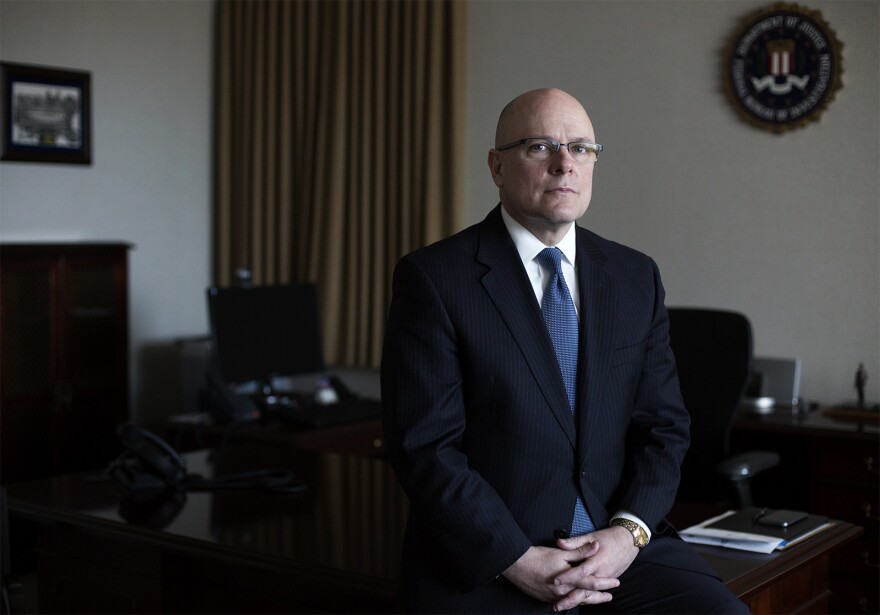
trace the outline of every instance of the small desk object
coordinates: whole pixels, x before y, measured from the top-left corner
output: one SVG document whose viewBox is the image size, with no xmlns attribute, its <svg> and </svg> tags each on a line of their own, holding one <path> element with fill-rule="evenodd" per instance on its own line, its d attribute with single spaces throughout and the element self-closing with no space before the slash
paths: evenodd
<svg viewBox="0 0 880 615">
<path fill-rule="evenodd" d="M 187 613 L 228 612 L 386 613 L 395 611 L 396 579 L 408 503 L 388 463 L 380 458 L 293 449 L 254 442 L 186 455 L 189 472 L 211 477 L 249 469 L 274 468 L 291 470 L 310 485 L 306 495 L 288 496 L 255 490 L 173 493 L 166 499 L 142 506 L 130 500 L 111 482 L 96 482 L 83 475 L 70 475 L 8 485 L 10 525 L 20 551 L 23 537 L 30 546 L 25 553 L 13 553 L 14 560 L 31 558 L 41 604 L 27 608 L 41 612 Z M 821 608 L 827 596 L 829 552 L 861 531 L 848 523 L 836 523 L 834 527 L 783 552 L 761 555 L 700 546 L 700 552 L 726 584 L 757 613 L 782 613 Z"/>
</svg>

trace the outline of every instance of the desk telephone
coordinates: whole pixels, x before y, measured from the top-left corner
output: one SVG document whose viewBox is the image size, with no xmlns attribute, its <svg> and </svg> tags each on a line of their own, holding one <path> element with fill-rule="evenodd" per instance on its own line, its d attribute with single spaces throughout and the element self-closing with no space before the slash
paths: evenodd
<svg viewBox="0 0 880 615">
<path fill-rule="evenodd" d="M 259 469 L 207 479 L 198 475 L 188 473 L 185 459 L 166 442 L 154 433 L 129 423 L 123 423 L 117 429 L 117 434 L 127 451 L 110 464 L 106 472 L 107 476 L 130 493 L 141 493 L 148 496 L 170 490 L 187 491 L 202 491 L 227 489 L 260 488 L 287 494 L 299 494 L 306 491 L 307 485 L 290 472 L 274 469 Z"/>
</svg>

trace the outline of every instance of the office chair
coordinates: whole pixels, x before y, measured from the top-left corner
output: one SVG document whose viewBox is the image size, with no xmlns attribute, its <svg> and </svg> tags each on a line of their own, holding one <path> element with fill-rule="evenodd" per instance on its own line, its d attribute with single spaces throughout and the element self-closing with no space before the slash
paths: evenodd
<svg viewBox="0 0 880 615">
<path fill-rule="evenodd" d="M 691 418 L 691 440 L 689 450 L 682 465 L 682 476 L 678 494 L 678 500 L 732 504 L 741 508 L 753 505 L 749 480 L 760 472 L 779 464 L 779 454 L 766 451 L 752 451 L 729 457 L 729 434 L 735 413 L 740 403 L 750 375 L 752 360 L 752 332 L 749 320 L 743 314 L 723 310 L 686 308 L 669 308 L 670 342 L 676 362 L 683 399 Z"/>
</svg>

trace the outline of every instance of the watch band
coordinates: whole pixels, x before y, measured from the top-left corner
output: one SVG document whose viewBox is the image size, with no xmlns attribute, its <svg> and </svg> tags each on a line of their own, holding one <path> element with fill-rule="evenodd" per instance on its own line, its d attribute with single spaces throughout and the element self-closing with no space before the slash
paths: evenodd
<svg viewBox="0 0 880 615">
<path fill-rule="evenodd" d="M 610 521 L 610 525 L 614 526 L 615 525 L 620 526 L 626 529 L 632 534 L 634 546 L 640 549 L 644 548 L 648 544 L 649 540 L 648 536 L 644 528 L 639 524 L 631 520 L 623 518 L 615 518 Z"/>
</svg>

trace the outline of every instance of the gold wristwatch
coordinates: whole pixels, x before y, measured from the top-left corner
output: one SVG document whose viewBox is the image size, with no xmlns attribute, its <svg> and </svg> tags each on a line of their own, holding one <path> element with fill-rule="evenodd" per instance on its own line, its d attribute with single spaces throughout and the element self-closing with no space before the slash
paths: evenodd
<svg viewBox="0 0 880 615">
<path fill-rule="evenodd" d="M 639 524 L 631 520 L 623 518 L 615 518 L 610 521 L 610 525 L 614 526 L 615 525 L 623 527 L 631 533 L 633 537 L 634 546 L 640 549 L 644 548 L 648 544 L 649 540 L 648 536 L 644 528 Z"/>
</svg>

